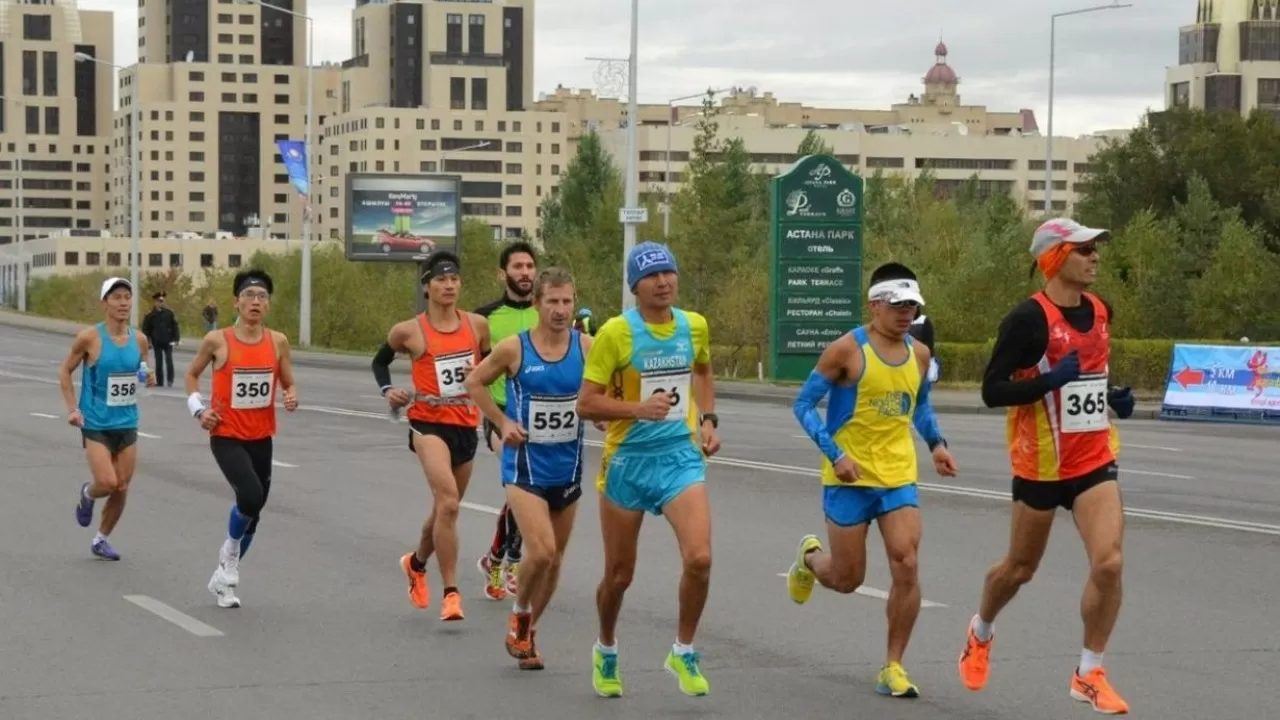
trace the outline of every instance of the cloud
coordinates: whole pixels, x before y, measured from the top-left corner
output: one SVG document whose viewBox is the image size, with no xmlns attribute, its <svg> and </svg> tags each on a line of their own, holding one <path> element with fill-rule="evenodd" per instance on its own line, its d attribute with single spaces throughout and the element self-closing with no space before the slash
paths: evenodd
<svg viewBox="0 0 1280 720">
<path fill-rule="evenodd" d="M 933 62 L 932 50 L 941 36 L 948 44 L 950 63 L 960 76 L 963 101 L 1001 111 L 1033 108 L 1044 126 L 1047 106 L 1050 13 L 1092 5 L 1099 0 L 896 0 L 889 2 L 738 0 L 642 0 L 640 23 L 639 94 L 643 102 L 661 102 L 710 87 L 756 86 L 783 101 L 881 110 L 921 90 L 920 80 Z M 1066 135 L 1132 125 L 1148 107 L 1162 107 L 1165 66 L 1176 62 L 1177 28 L 1195 17 L 1191 0 L 1130 0 L 1136 7 L 1065 17 L 1058 21 L 1055 70 L 1055 130 Z M 535 0 L 535 83 L 537 92 L 550 92 L 557 86 L 594 89 L 597 65 L 585 57 L 626 57 L 629 45 L 629 0 Z M 316 21 L 316 60 L 340 61 L 349 57 L 352 0 L 315 0 L 310 6 Z M 136 60 L 137 9 L 135 0 L 81 0 L 81 8 L 115 11 L 117 63 L 128 64 Z"/>
</svg>

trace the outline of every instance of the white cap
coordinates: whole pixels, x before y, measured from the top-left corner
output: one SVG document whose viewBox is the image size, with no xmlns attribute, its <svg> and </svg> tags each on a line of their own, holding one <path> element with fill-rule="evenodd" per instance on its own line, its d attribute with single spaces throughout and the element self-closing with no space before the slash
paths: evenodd
<svg viewBox="0 0 1280 720">
<path fill-rule="evenodd" d="M 112 277 L 105 280 L 101 286 L 100 299 L 105 300 L 108 295 L 115 289 L 119 287 L 124 287 L 128 289 L 132 292 L 133 288 L 132 284 L 126 279 L 119 277 Z"/>
<path fill-rule="evenodd" d="M 922 306 L 925 304 L 917 281 L 908 279 L 884 280 L 872 286 L 868 293 L 868 300 L 886 302 L 891 304 L 910 301 Z"/>
</svg>

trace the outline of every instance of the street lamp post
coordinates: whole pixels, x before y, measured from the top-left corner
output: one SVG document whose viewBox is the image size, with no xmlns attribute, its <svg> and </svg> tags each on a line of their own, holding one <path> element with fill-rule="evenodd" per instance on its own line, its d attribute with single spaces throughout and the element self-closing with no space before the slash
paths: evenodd
<svg viewBox="0 0 1280 720">
<path fill-rule="evenodd" d="M 131 140 L 132 150 L 130 187 L 131 185 L 131 241 L 130 282 L 133 288 L 130 315 L 130 324 L 136 327 L 138 323 L 139 303 L 140 234 L 141 210 L 140 170 L 141 152 L 140 104 L 136 88 L 131 97 Z M 126 68 L 96 58 L 86 53 L 78 52 L 74 54 L 76 62 L 92 62 L 113 68 L 123 74 Z M 141 86 L 135 82 L 135 88 Z"/>
<path fill-rule="evenodd" d="M 304 211 L 302 232 L 303 238 L 301 263 L 299 331 L 299 343 L 303 348 L 311 345 L 312 269 L 312 214 L 313 169 L 314 161 L 312 142 L 314 65 L 313 61 L 314 43 L 314 19 L 310 16 L 261 0 L 236 0 L 240 4 L 256 4 L 304 20 L 307 24 L 307 79 L 304 153 L 306 153 L 307 201 Z"/>
<path fill-rule="evenodd" d="M 1132 7 L 1132 4 L 1122 4 L 1117 1 L 1111 4 L 1085 8 L 1051 14 L 1051 26 L 1047 122 L 1045 182 L 1045 212 L 1052 215 L 1053 173 L 1053 165 L 1054 161 L 1053 150 L 1054 84 L 1054 76 L 1056 57 L 1056 22 L 1058 18 L 1107 10 L 1114 10 Z"/>
<path fill-rule="evenodd" d="M 17 275 L 18 293 L 18 311 L 27 312 L 27 265 L 24 255 L 25 230 L 24 225 L 24 158 L 27 141 L 24 109 L 24 117 L 20 118 L 23 131 L 18 147 L 15 159 L 16 165 L 16 196 L 17 206 L 16 215 L 18 271 Z M 21 100 L 0 95 L 0 102 L 7 100 L 17 106 L 25 108 L 26 104 Z"/>
<path fill-rule="evenodd" d="M 690 99 L 711 96 L 729 91 L 733 88 L 722 88 L 720 89 L 709 89 L 703 93 L 695 94 L 674 98 L 668 101 L 668 126 L 666 142 L 664 180 L 664 204 L 663 235 L 665 241 L 669 238 L 671 208 L 670 201 L 672 137 L 672 127 L 674 123 L 674 103 Z"/>
</svg>

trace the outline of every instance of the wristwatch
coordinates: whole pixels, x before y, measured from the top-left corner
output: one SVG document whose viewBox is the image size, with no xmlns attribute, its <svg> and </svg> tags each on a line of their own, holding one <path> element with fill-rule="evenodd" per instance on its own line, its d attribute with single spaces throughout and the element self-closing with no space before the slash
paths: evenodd
<svg viewBox="0 0 1280 720">
<path fill-rule="evenodd" d="M 701 424 L 709 421 L 713 426 L 713 428 L 718 429 L 718 416 L 714 413 L 706 413 L 702 415 Z"/>
</svg>

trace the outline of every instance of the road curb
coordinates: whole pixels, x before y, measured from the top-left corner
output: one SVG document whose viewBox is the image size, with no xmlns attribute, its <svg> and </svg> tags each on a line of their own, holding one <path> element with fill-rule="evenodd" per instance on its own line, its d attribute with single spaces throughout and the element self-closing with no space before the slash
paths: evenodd
<svg viewBox="0 0 1280 720">
<path fill-rule="evenodd" d="M 773 386 L 759 386 L 722 380 L 717 383 L 716 397 L 722 399 L 787 407 L 792 406 L 797 390 Z M 0 311 L 0 326 L 19 328 L 52 335 L 71 336 L 83 328 L 85 324 L 10 311 Z M 350 370 L 370 367 L 372 358 L 355 355 L 340 355 L 292 349 L 290 355 L 295 365 L 320 369 Z M 935 402 L 934 409 L 939 414 L 1005 415 L 1006 409 L 957 403 Z M 1140 407 L 1135 410 L 1132 419 L 1159 419 L 1159 407 Z M 194 354 L 194 347 L 181 346 L 175 349 L 175 354 L 187 358 Z"/>
</svg>

